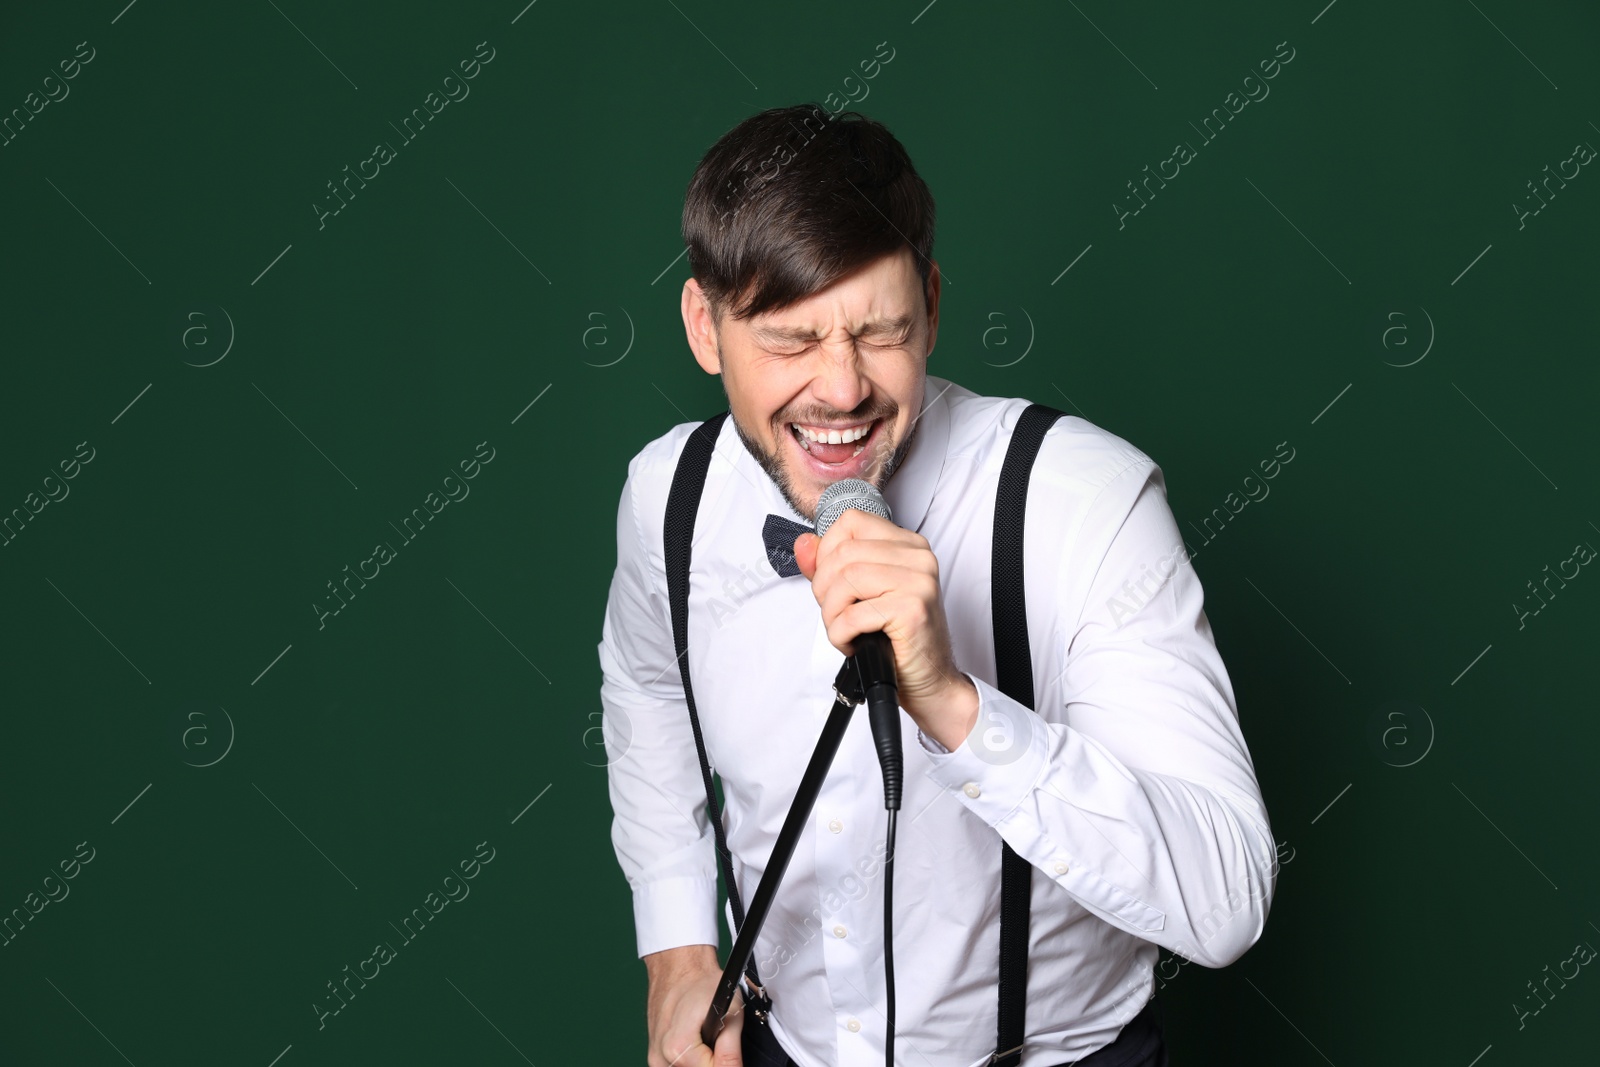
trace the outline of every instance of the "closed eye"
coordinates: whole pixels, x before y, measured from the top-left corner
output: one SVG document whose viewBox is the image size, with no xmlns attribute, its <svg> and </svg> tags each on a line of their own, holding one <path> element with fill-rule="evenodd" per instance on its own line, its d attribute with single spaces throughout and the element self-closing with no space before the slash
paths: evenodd
<svg viewBox="0 0 1600 1067">
<path fill-rule="evenodd" d="M 905 339 L 882 343 L 875 343 L 862 340 L 858 340 L 858 344 L 869 348 L 885 350 L 903 348 L 909 342 Z M 769 347 L 765 349 L 774 356 L 785 357 L 795 357 L 803 355 L 813 349 L 815 345 L 808 345 L 802 348 L 793 350 L 785 350 Z"/>
</svg>

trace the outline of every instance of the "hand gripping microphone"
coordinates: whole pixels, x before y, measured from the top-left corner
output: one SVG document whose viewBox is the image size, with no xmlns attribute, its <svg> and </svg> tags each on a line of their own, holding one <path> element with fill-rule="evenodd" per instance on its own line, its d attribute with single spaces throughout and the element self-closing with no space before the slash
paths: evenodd
<svg viewBox="0 0 1600 1067">
<path fill-rule="evenodd" d="M 869 722 L 883 775 L 886 809 L 896 811 L 900 808 L 903 777 L 896 669 L 891 640 L 880 631 L 859 634 L 854 640 L 855 653 L 852 658 L 859 674 L 867 706 Z M 845 510 L 853 508 L 892 521 L 891 511 L 879 490 L 866 480 L 848 478 L 832 483 L 822 492 L 817 505 L 816 533 L 820 538 Z"/>
</svg>

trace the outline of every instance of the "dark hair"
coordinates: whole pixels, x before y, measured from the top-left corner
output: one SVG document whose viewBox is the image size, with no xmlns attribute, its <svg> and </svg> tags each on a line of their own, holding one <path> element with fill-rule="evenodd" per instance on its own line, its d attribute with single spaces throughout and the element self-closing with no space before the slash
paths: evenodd
<svg viewBox="0 0 1600 1067">
<path fill-rule="evenodd" d="M 742 121 L 716 142 L 700 161 L 686 191 L 682 225 L 690 266 L 718 322 L 727 313 L 740 320 L 799 301 L 876 259 L 910 246 L 926 294 L 934 236 L 935 202 L 900 143 L 885 126 L 853 110 L 832 114 L 815 103 L 768 109 Z"/>
</svg>

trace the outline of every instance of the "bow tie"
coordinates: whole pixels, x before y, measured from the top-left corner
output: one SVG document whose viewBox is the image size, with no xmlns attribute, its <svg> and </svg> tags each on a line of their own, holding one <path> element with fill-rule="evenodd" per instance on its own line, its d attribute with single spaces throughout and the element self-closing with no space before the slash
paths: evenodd
<svg viewBox="0 0 1600 1067">
<path fill-rule="evenodd" d="M 775 514 L 767 514 L 762 530 L 762 537 L 767 557 L 780 578 L 801 574 L 793 552 L 794 541 L 802 533 L 815 532 L 814 528 Z"/>
</svg>

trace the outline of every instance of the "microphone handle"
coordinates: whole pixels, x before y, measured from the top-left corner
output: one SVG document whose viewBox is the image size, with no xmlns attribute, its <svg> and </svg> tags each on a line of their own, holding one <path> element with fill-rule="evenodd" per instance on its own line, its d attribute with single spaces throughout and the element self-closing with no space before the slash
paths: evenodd
<svg viewBox="0 0 1600 1067">
<path fill-rule="evenodd" d="M 854 640 L 855 652 L 853 656 L 865 696 L 869 722 L 883 775 L 886 809 L 896 811 L 900 809 L 903 781 L 903 767 L 896 670 L 891 641 L 881 631 L 858 635 Z"/>
</svg>

